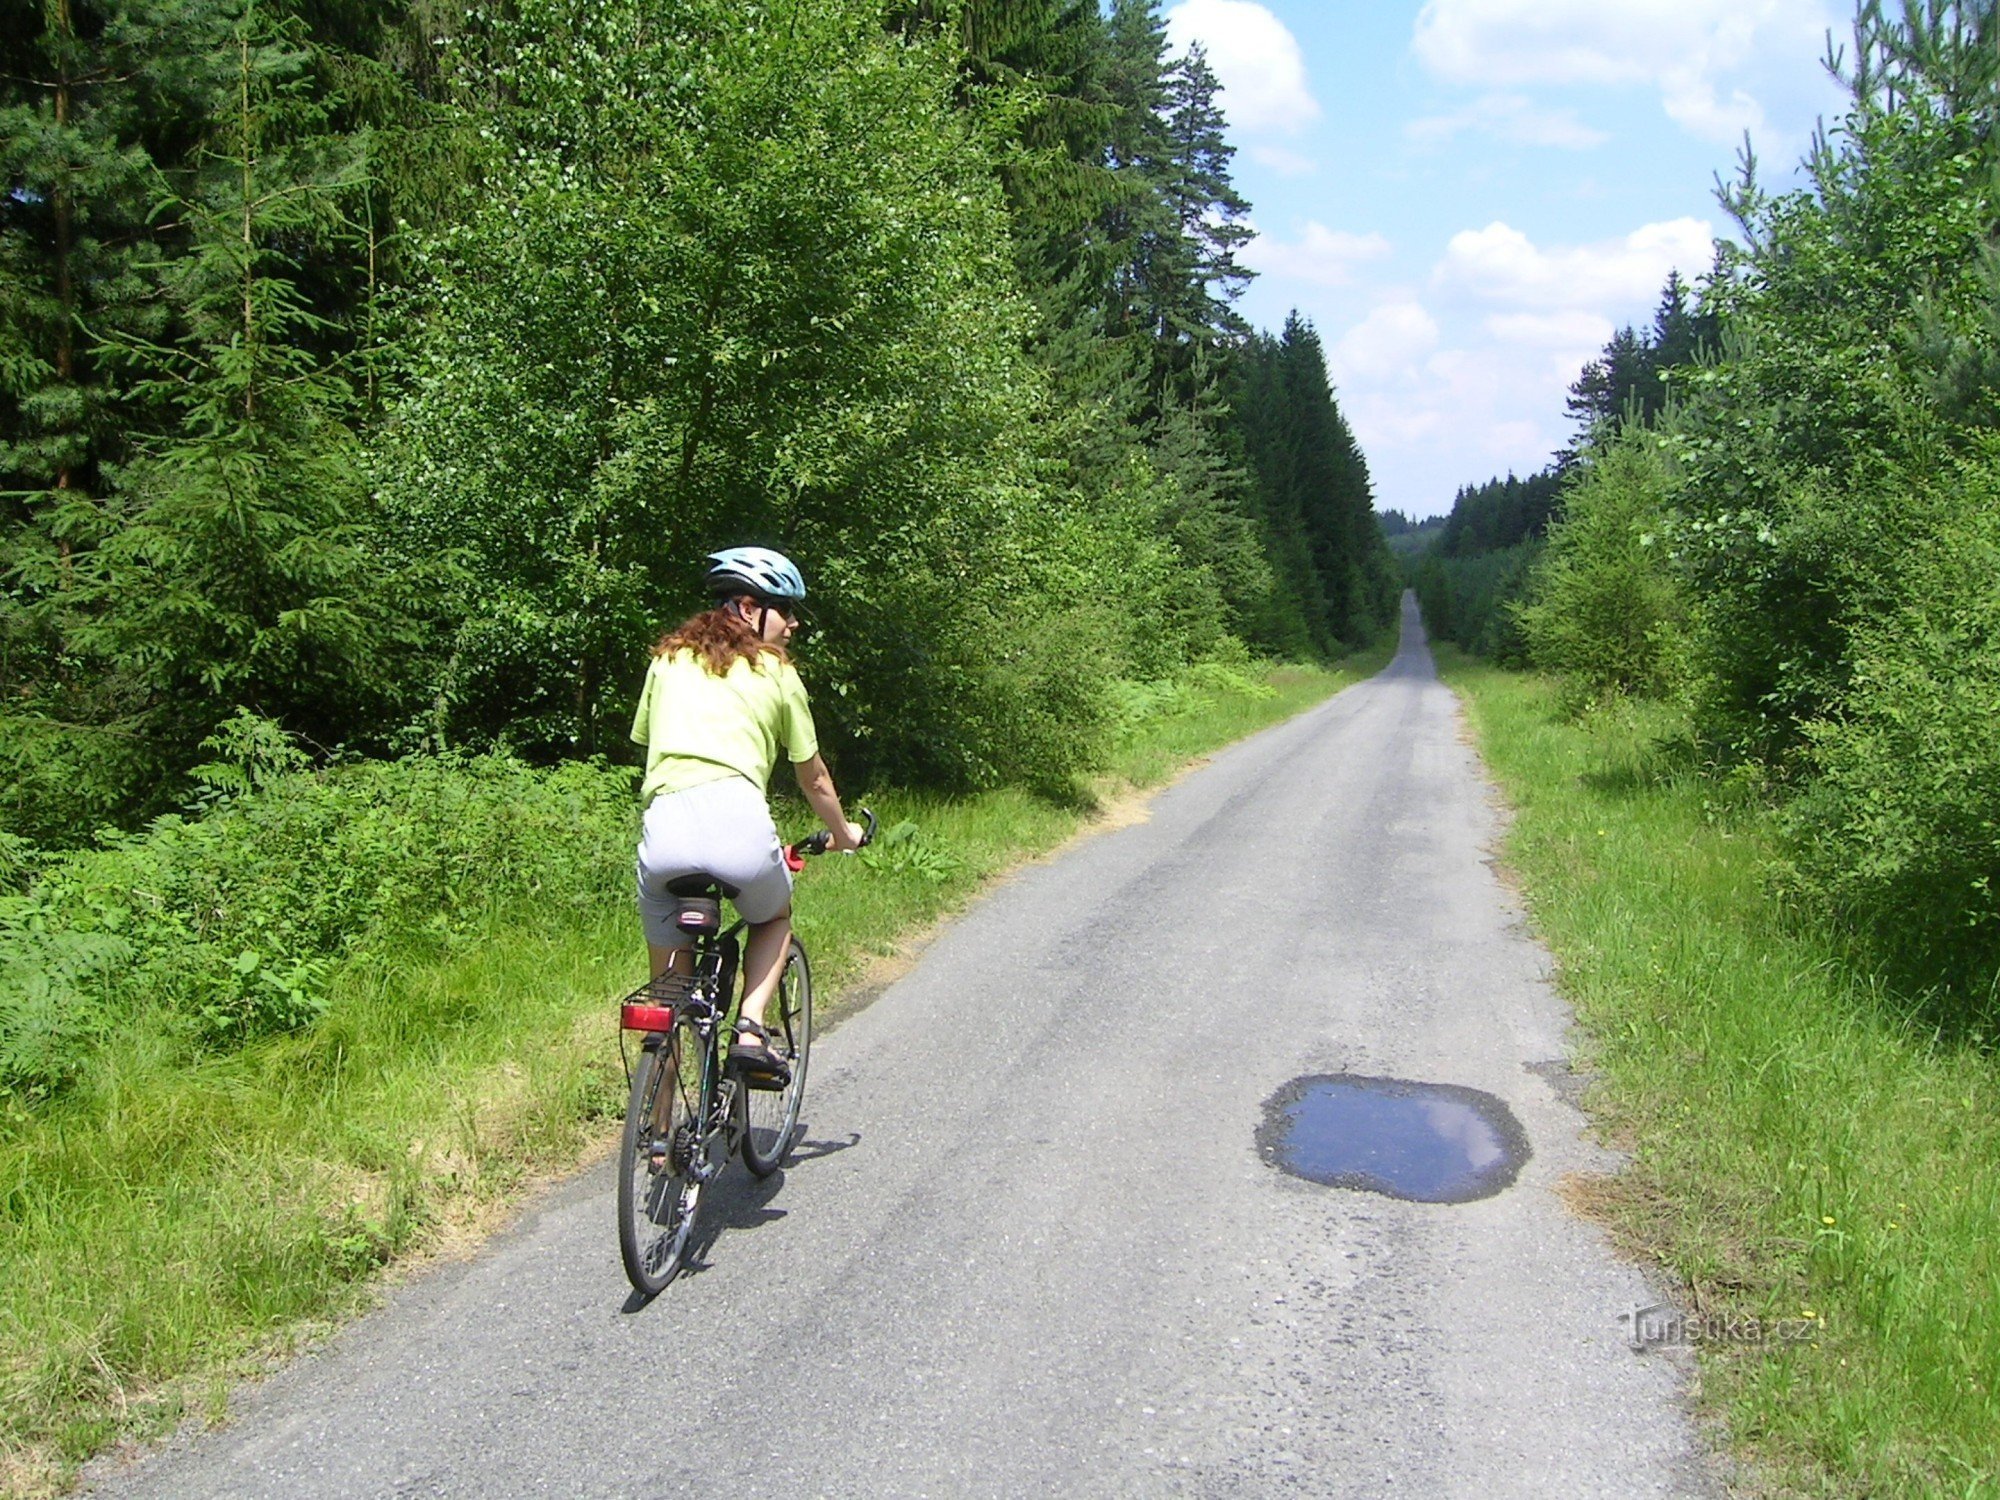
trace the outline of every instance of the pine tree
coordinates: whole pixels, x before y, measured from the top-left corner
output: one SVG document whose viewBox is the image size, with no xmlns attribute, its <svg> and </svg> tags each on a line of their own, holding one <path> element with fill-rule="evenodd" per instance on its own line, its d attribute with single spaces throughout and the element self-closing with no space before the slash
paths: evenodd
<svg viewBox="0 0 2000 1500">
<path fill-rule="evenodd" d="M 1090 265 L 1091 227 L 1119 190 L 1107 158 L 1116 110 L 1104 85 L 1106 38 L 1103 18 L 1093 0 L 972 0 L 957 13 L 964 56 L 961 70 L 969 103 L 989 94 L 1000 94 L 1014 119 L 1010 147 L 1000 163 L 1000 176 L 1007 193 L 1024 280 L 1031 288 L 1063 286 L 1080 272 L 1101 277 L 1104 267 Z"/>
<path fill-rule="evenodd" d="M 1295 312 L 1287 319 L 1277 347 L 1291 443 L 1296 456 L 1293 469 L 1298 505 L 1321 594 L 1325 649 L 1369 640 L 1383 622 L 1377 617 L 1381 601 L 1370 575 L 1385 565 L 1386 553 L 1373 517 L 1373 497 L 1365 461 L 1333 397 L 1317 332 Z"/>
<path fill-rule="evenodd" d="M 1718 337 L 1714 315 L 1700 312 L 1693 306 L 1689 287 L 1675 270 L 1670 271 L 1655 312 L 1651 343 L 1656 368 L 1664 372 L 1694 364 L 1713 352 Z"/>
<path fill-rule="evenodd" d="M 135 393 L 171 415 L 166 431 L 141 441 L 116 475 L 116 525 L 75 562 L 75 585 L 43 611 L 73 649 L 126 689 L 111 711 L 118 731 L 148 743 L 168 784 L 218 722 L 242 706 L 329 744 L 358 721 L 383 688 L 384 659 L 398 643 L 401 617 L 377 576 L 361 529 L 366 509 L 349 383 L 320 350 L 338 332 L 309 305 L 298 283 L 301 260 L 324 251 L 337 255 L 354 231 L 347 212 L 364 185 L 361 143 L 330 129 L 299 28 L 249 2 L 235 12 L 221 59 L 231 65 L 205 110 L 210 128 L 158 212 L 183 245 L 148 268 L 174 335 L 170 342 L 127 337 L 108 350 L 138 376 Z"/>
<path fill-rule="evenodd" d="M 1587 363 L 1572 386 L 1564 406 L 1568 414 L 1587 434 L 1601 427 L 1616 428 L 1637 406 L 1651 376 L 1650 351 L 1646 338 L 1630 325 L 1617 330 L 1596 359 Z"/>
<path fill-rule="evenodd" d="M 1231 305 L 1253 274 L 1236 260 L 1235 252 L 1255 234 L 1245 222 L 1250 207 L 1233 185 L 1229 170 L 1235 149 L 1226 139 L 1226 122 L 1217 100 L 1220 86 L 1199 45 L 1194 47 L 1174 66 L 1168 85 L 1168 155 L 1162 189 L 1177 221 L 1181 246 L 1179 276 L 1184 303 L 1175 317 L 1182 333 L 1198 348 L 1241 338 L 1249 329 Z"/>
<path fill-rule="evenodd" d="M 1274 582 L 1248 632 L 1253 643 L 1276 654 L 1298 659 L 1323 654 L 1329 641 L 1323 587 L 1301 498 L 1303 487 L 1290 387 L 1279 340 L 1258 332 L 1245 343 L 1231 361 L 1232 375 L 1229 390 L 1232 434 L 1241 445 L 1251 481 L 1247 508 L 1261 527 L 1263 548 L 1270 561 Z"/>
<path fill-rule="evenodd" d="M 1391 620 L 1401 585 L 1375 511 L 1366 461 L 1330 387 L 1318 335 L 1295 311 L 1279 335 L 1253 334 L 1231 358 L 1231 429 L 1241 444 L 1253 482 L 1246 509 L 1259 523 L 1276 578 L 1253 640 L 1266 649 L 1296 655 L 1325 654 L 1375 637 Z"/>
<path fill-rule="evenodd" d="M 1161 268 L 1178 258 L 1179 221 L 1163 191 L 1170 153 L 1166 114 L 1169 99 L 1166 28 L 1154 0 L 1115 0 L 1107 23 L 1106 88 L 1116 109 L 1107 157 L 1120 189 L 1099 220 L 1099 235 L 1108 257 L 1105 297 L 1106 332 L 1135 346 L 1150 365 L 1154 347 L 1165 335 L 1162 312 L 1154 293 L 1167 274 Z"/>
<path fill-rule="evenodd" d="M 1676 271 L 1669 272 L 1650 328 L 1644 331 L 1628 326 L 1617 331 L 1596 360 L 1587 363 L 1571 387 L 1565 409 L 1580 428 L 1577 440 L 1557 458 L 1564 470 L 1575 462 L 1582 445 L 1612 436 L 1628 423 L 1652 424 L 1668 406 L 1672 372 L 1708 357 L 1719 341 L 1716 316 L 1692 307 L 1689 290 Z"/>
<path fill-rule="evenodd" d="M 149 253 L 155 150 L 178 133 L 199 84 L 199 57 L 190 55 L 213 30 L 213 16 L 190 5 L 136 3 L 94 7 L 85 0 L 52 0 L 39 31 L 9 31 L 0 108 L 0 165 L 8 190 L 0 200 L 0 486 L 0 568 L 12 581 L 5 635 L 18 649 L 26 604 L 71 582 L 73 553 L 102 534 L 105 467 L 120 457 L 120 435 L 133 419 L 128 393 L 97 352 L 100 339 L 157 332 L 162 325 L 146 302 L 141 262 Z"/>
<path fill-rule="evenodd" d="M 65 624 L 78 616 L 79 569 L 117 525 L 116 473 L 153 416 L 128 375 L 103 354 L 105 342 L 171 337 L 170 316 L 150 294 L 149 266 L 172 231 L 152 222 L 153 196 L 160 172 L 177 164 L 217 74 L 213 61 L 227 18 L 206 0 L 54 0 L 40 9 L 40 26 L 0 26 L 0 294 L 0 706 L 0 822 L 26 808 L 33 816 L 22 826 L 38 837 L 73 837 L 116 808 L 126 788 L 147 776 L 147 749 L 128 735 L 101 728 L 135 699 L 133 686 L 77 650 Z"/>
</svg>

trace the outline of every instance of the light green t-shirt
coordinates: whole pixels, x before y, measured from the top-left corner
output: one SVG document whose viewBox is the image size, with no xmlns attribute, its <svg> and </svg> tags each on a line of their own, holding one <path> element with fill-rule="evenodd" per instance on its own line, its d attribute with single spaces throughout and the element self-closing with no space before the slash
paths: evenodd
<svg viewBox="0 0 2000 1500">
<path fill-rule="evenodd" d="M 755 666 L 739 658 L 721 678 L 710 673 L 692 651 L 682 650 L 653 660 L 644 683 L 630 736 L 647 747 L 646 772 L 641 791 L 642 801 L 738 773 L 765 790 L 781 747 L 794 764 L 809 760 L 818 753 L 816 733 L 805 690 L 794 667 L 767 656 Z"/>
</svg>

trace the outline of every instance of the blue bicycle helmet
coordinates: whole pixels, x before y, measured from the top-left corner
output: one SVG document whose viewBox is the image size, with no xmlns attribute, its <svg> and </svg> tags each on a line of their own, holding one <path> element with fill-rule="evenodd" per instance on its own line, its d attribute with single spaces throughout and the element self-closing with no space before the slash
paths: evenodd
<svg viewBox="0 0 2000 1500">
<path fill-rule="evenodd" d="M 805 583 L 797 567 L 784 555 L 771 549 L 755 546 L 726 548 L 705 558 L 710 566 L 705 578 L 711 592 L 721 595 L 746 592 L 763 599 L 793 602 L 803 601 L 806 596 Z"/>
</svg>

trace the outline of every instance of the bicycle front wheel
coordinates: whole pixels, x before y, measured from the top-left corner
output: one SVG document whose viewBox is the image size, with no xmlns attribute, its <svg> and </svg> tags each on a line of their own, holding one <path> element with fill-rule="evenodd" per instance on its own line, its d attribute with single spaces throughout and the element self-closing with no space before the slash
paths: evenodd
<svg viewBox="0 0 2000 1500">
<path fill-rule="evenodd" d="M 649 1297 L 663 1289 L 680 1268 L 695 1217 L 702 1182 L 695 1170 L 711 1082 L 704 1075 L 701 1038 L 692 1024 L 682 1019 L 657 1045 L 643 1049 L 633 1072 L 619 1163 L 618 1206 L 621 1257 L 632 1286 Z"/>
<path fill-rule="evenodd" d="M 761 1178 L 778 1170 L 792 1147 L 803 1098 L 812 1033 L 812 992 L 810 971 L 804 947 L 795 935 L 791 941 L 779 987 L 767 1012 L 765 1024 L 771 1048 L 788 1062 L 790 1078 L 784 1090 L 743 1090 L 745 1128 L 741 1153 L 747 1168 Z"/>
</svg>

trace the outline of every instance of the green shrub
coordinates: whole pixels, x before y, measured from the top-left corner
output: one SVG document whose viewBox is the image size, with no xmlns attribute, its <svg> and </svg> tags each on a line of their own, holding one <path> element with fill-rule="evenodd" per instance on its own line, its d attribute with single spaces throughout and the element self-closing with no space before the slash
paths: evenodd
<svg viewBox="0 0 2000 1500">
<path fill-rule="evenodd" d="M 1218 695 L 1233 695 L 1255 701 L 1272 699 L 1277 691 L 1268 680 L 1269 667 L 1253 665 L 1245 656 L 1242 660 L 1215 659 L 1194 663 L 1182 676 L 1192 688 Z"/>
<path fill-rule="evenodd" d="M 1906 987 L 1933 991 L 1933 1018 L 1954 1027 L 1991 1027 L 2000 1015 L 1994 988 L 2000 966 L 2000 636 L 2000 463 L 1967 464 L 1935 484 L 1936 500 L 1954 510 L 1899 568 L 1903 604 L 1853 630 L 1853 668 L 1842 712 L 1806 725 L 1809 760 L 1818 774 L 1786 812 L 1798 883 Z"/>
<path fill-rule="evenodd" d="M 1572 704 L 1616 694 L 1662 695 L 1673 685 L 1682 659 L 1685 609 L 1663 538 L 1668 477 L 1664 452 L 1652 432 L 1636 427 L 1594 452 L 1568 486 L 1561 518 L 1551 528 L 1546 546 L 1528 578 L 1525 600 L 1512 607 L 1534 664 L 1559 676 Z"/>
<path fill-rule="evenodd" d="M 626 865 L 633 828 L 630 773 L 577 762 L 544 771 L 498 756 L 369 762 L 312 774 L 288 767 L 269 739 L 238 721 L 238 736 L 221 747 L 254 755 L 206 767 L 208 807 L 197 816 L 163 816 L 140 834 L 106 836 L 99 847 L 56 858 L 0 902 L 0 1086 L 37 1098 L 57 1092 L 84 1066 L 111 1027 L 156 1020 L 184 1047 L 214 1050 L 306 1024 L 320 1014 L 336 967 L 400 938 L 450 943 L 501 902 L 525 899 L 593 908 L 613 896 Z"/>
</svg>

